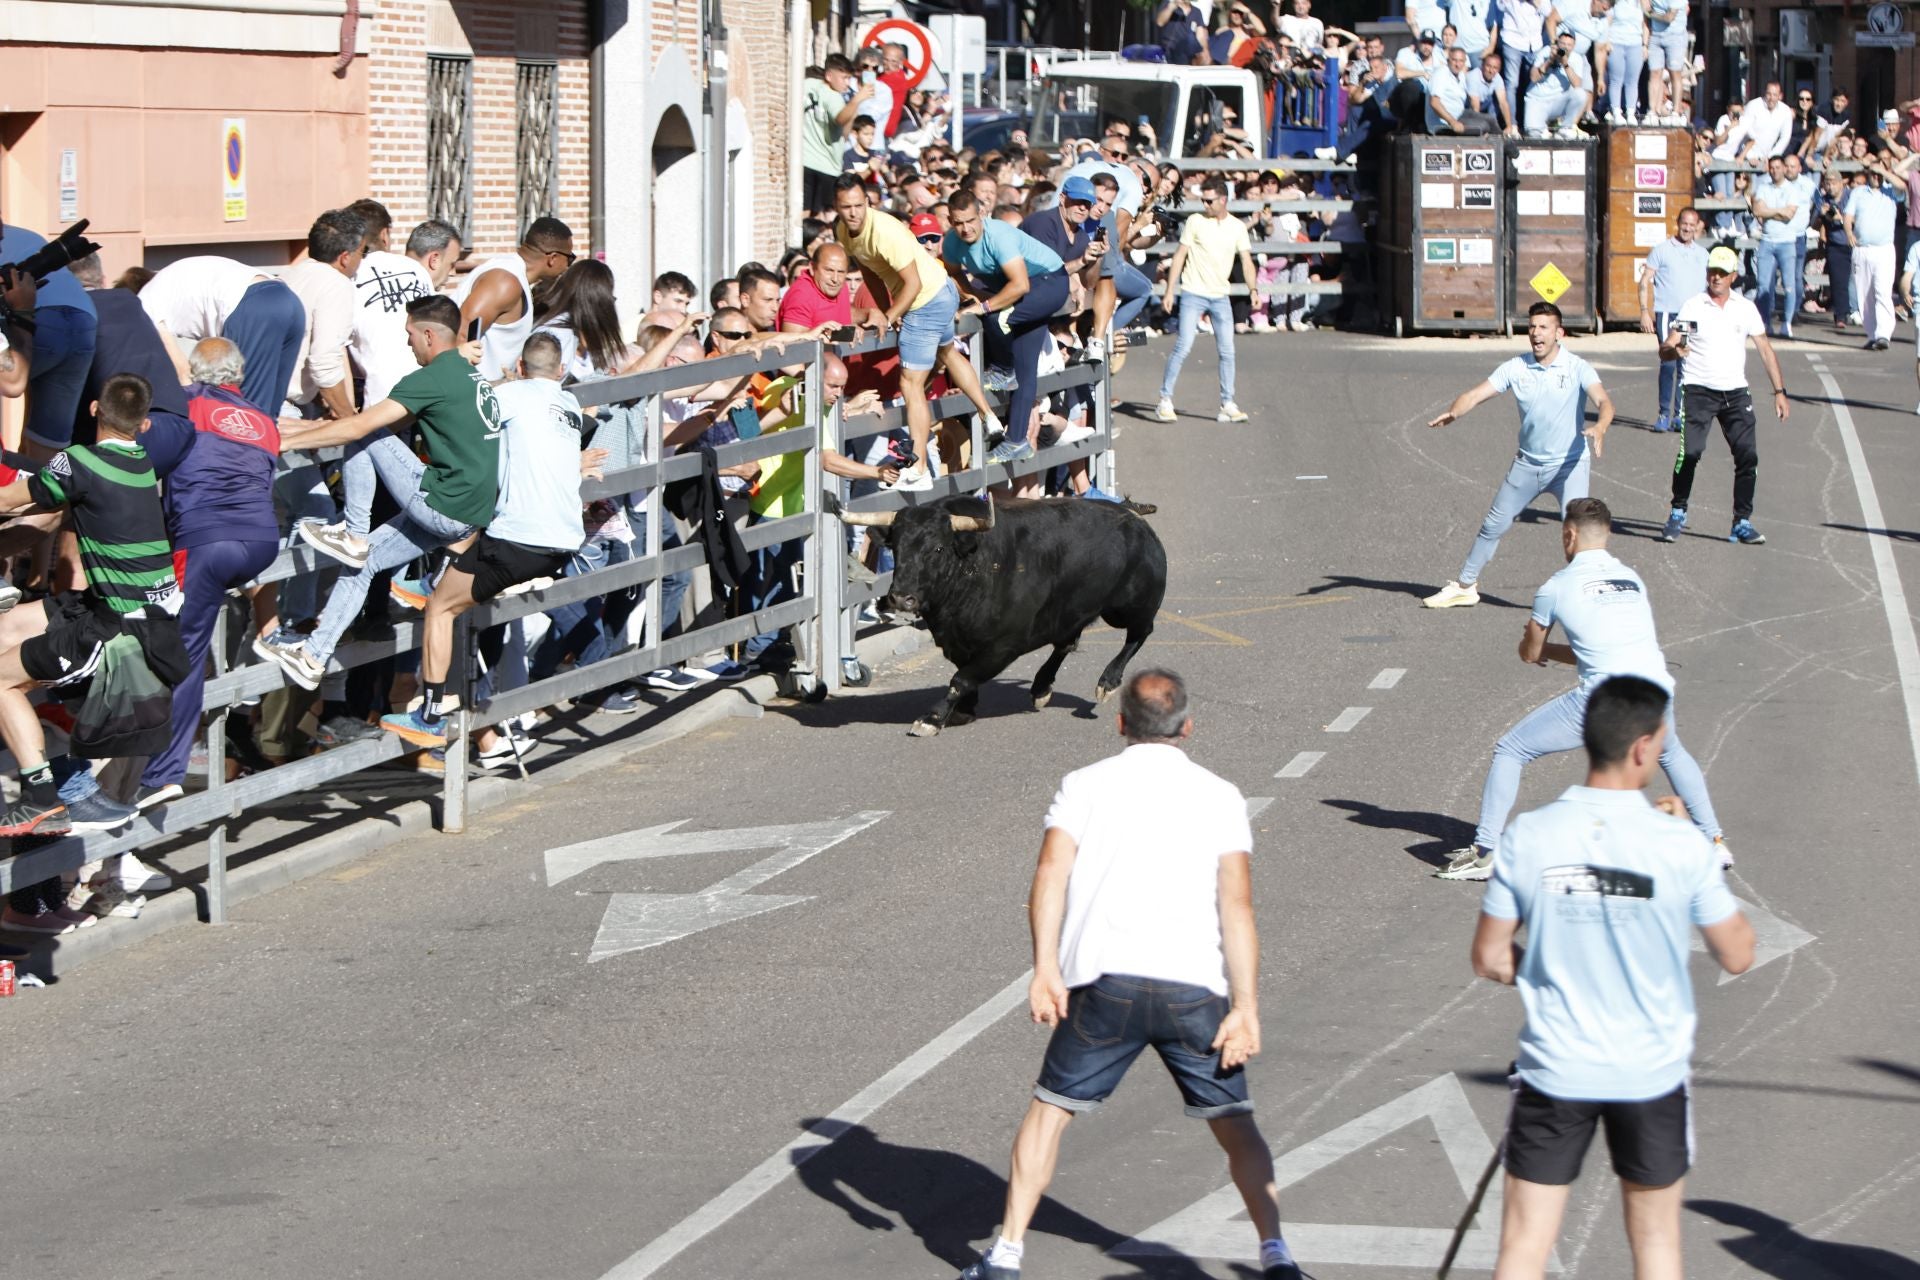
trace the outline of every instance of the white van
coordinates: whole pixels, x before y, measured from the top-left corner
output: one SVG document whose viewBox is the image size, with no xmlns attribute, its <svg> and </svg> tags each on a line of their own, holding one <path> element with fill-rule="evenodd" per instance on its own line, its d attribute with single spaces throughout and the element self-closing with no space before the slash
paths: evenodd
<svg viewBox="0 0 1920 1280">
<path fill-rule="evenodd" d="M 1264 155 L 1267 136 L 1264 96 L 1252 71 L 1230 66 L 1173 66 L 1144 62 L 1073 62 L 1055 63 L 1046 69 L 1029 136 L 1030 145 L 1055 147 L 1068 138 L 1100 139 L 1107 124 L 1120 119 L 1137 128 L 1142 123 L 1151 126 L 1162 154 L 1171 159 L 1194 158 L 1231 118 Z"/>
</svg>

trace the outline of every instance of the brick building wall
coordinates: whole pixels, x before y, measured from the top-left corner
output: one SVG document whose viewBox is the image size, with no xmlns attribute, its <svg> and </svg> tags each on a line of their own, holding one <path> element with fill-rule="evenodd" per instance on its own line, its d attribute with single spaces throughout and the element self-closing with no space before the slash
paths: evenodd
<svg viewBox="0 0 1920 1280">
<path fill-rule="evenodd" d="M 787 244 L 792 231 L 788 187 L 789 150 L 794 144 L 792 105 L 801 87 L 792 82 L 789 53 L 788 5 L 781 0 L 738 0 L 728 8 L 731 92 L 745 108 L 754 144 L 752 171 L 754 188 L 752 241 L 754 256 L 771 264 Z"/>
<path fill-rule="evenodd" d="M 471 56 L 471 250 L 481 255 L 506 251 L 518 241 L 516 174 L 519 117 L 516 108 L 516 73 L 519 60 L 550 61 L 557 65 L 558 177 L 554 213 L 575 230 L 577 251 L 587 252 L 590 185 L 588 30 L 585 0 L 458 0 L 381 0 L 373 19 L 369 58 L 369 193 L 389 206 L 399 227 L 408 227 L 425 218 L 427 207 L 427 87 L 429 54 Z"/>
</svg>

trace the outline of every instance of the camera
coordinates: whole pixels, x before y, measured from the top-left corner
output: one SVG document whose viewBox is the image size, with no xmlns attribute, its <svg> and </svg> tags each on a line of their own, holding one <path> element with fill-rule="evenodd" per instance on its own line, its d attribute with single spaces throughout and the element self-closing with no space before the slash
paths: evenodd
<svg viewBox="0 0 1920 1280">
<path fill-rule="evenodd" d="M 82 219 L 17 263 L 0 264 L 0 273 L 19 272 L 32 276 L 38 284 L 44 285 L 48 276 L 78 260 L 98 251 L 101 245 L 85 238 L 84 234 L 90 220 Z"/>
<path fill-rule="evenodd" d="M 1690 340 L 1697 330 L 1696 321 L 1675 319 L 1670 324 L 1668 332 L 1670 342 L 1685 342 Z"/>
</svg>

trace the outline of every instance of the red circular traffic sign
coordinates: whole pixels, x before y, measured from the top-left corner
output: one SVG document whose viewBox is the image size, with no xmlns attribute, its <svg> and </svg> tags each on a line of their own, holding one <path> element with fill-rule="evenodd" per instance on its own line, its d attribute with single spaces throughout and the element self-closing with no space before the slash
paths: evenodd
<svg viewBox="0 0 1920 1280">
<path fill-rule="evenodd" d="M 868 31 L 862 41 L 862 47 L 875 47 L 890 43 L 902 43 L 908 50 L 907 63 L 904 73 L 909 87 L 917 85 L 931 69 L 934 61 L 932 37 L 924 27 L 907 19 L 889 18 L 878 23 Z M 919 57 L 914 56 L 917 44 Z"/>
</svg>

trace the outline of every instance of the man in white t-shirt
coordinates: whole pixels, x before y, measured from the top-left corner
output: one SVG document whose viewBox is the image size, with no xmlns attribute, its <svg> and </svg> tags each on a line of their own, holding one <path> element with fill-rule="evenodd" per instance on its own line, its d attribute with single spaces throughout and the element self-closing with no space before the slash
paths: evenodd
<svg viewBox="0 0 1920 1280">
<path fill-rule="evenodd" d="M 1219 1141 L 1260 1241 L 1263 1278 L 1300 1280 L 1282 1236 L 1271 1154 L 1253 1119 L 1243 1065 L 1260 1051 L 1256 982 L 1258 944 L 1251 902 L 1251 832 L 1244 798 L 1234 786 L 1191 761 L 1183 749 L 1193 730 L 1183 679 L 1168 670 L 1138 672 L 1126 684 L 1117 726 L 1128 745 L 1120 754 L 1065 776 L 1053 801 L 1029 899 L 1035 964 L 1029 995 L 1031 1019 L 1054 1029 L 1028 1111 L 1016 1135 L 1001 1234 L 981 1260 L 961 1272 L 961 1280 L 1018 1280 L 1026 1229 L 1052 1176 L 1061 1137 L 1074 1115 L 1094 1110 L 1115 1090 L 1134 1059 L 1151 1044 L 1183 1094 L 1187 1115 L 1206 1120 Z"/>
<path fill-rule="evenodd" d="M 394 383 L 418 367 L 406 342 L 406 302 L 440 290 L 464 251 L 457 229 L 437 218 L 420 224 L 408 236 L 404 254 L 389 251 L 390 221 L 382 221 L 386 209 L 368 199 L 353 206 L 369 219 L 370 243 L 354 281 L 358 305 L 349 351 L 364 380 L 362 403 L 373 404 L 385 398 Z"/>
<path fill-rule="evenodd" d="M 306 317 L 305 335 L 298 354 L 296 369 L 282 395 L 294 416 L 346 418 L 356 412 L 347 351 L 358 307 L 354 281 L 362 260 L 366 235 L 366 222 L 349 208 L 324 211 L 309 228 L 306 257 L 286 269 L 281 278 L 301 301 Z"/>
<path fill-rule="evenodd" d="M 1785 102 L 1780 81 L 1768 81 L 1761 97 L 1746 103 L 1737 121 L 1728 120 L 1729 128 L 1726 138 L 1710 152 L 1713 159 L 1763 167 L 1767 159 L 1785 154 L 1792 134 L 1794 115 L 1793 108 Z M 1715 195 L 1731 197 L 1734 189 L 1734 172 L 1718 171 L 1713 176 Z"/>
<path fill-rule="evenodd" d="M 1291 11 L 1278 19 L 1280 32 L 1290 37 L 1299 48 L 1309 51 L 1320 51 L 1326 43 L 1326 29 L 1323 21 L 1311 15 L 1311 0 L 1291 0 Z"/>
<path fill-rule="evenodd" d="M 1674 543 L 1687 525 L 1687 508 L 1696 469 L 1711 427 L 1717 420 L 1729 444 L 1735 464 L 1733 523 L 1728 540 L 1748 545 L 1764 544 L 1765 538 L 1750 522 L 1758 481 L 1757 423 L 1746 376 L 1746 342 L 1753 341 L 1771 381 L 1776 418 L 1785 422 L 1791 413 L 1782 374 L 1757 306 L 1731 289 L 1740 267 L 1736 251 L 1721 245 L 1708 254 L 1706 291 L 1683 303 L 1659 349 L 1662 360 L 1681 360 L 1683 444 L 1672 482 L 1672 509 L 1658 540 Z"/>
<path fill-rule="evenodd" d="M 455 619 L 473 607 L 536 579 L 558 577 L 585 540 L 579 482 L 586 474 L 598 478 L 597 463 L 606 457 L 606 450 L 581 451 L 583 412 L 572 394 L 561 387 L 562 353 L 557 338 L 540 332 L 530 336 L 515 366 L 516 376 L 493 389 L 502 419 L 496 516 L 469 545 L 459 548 L 425 602 L 421 660 L 422 685 L 443 687 L 450 671 Z M 382 727 L 419 746 L 436 747 L 446 743 L 445 719 L 423 702 L 418 708 L 382 717 Z"/>
<path fill-rule="evenodd" d="M 1251 286 L 1257 279 L 1246 223 L 1230 215 L 1227 185 L 1219 176 L 1209 176 L 1201 186 L 1203 211 L 1187 217 L 1178 247 L 1167 269 L 1164 309 L 1178 315 L 1178 337 L 1163 373 L 1156 419 L 1168 423 L 1177 418 L 1172 396 L 1181 368 L 1195 341 L 1202 315 L 1209 317 L 1218 354 L 1219 407 L 1217 422 L 1247 422 L 1248 416 L 1235 404 L 1235 352 L 1230 276 L 1236 261 L 1241 266 L 1242 278 Z"/>
<path fill-rule="evenodd" d="M 1585 785 L 1569 788 L 1555 803 L 1517 818 L 1503 838 L 1481 909 L 1471 954 L 1477 975 L 1518 988 L 1525 1010 L 1503 1151 L 1506 1174 L 1498 1275 L 1543 1277 L 1579 1167 L 1598 1127 L 1604 1122 L 1613 1170 L 1620 1177 L 1635 1275 L 1680 1276 L 1682 1182 L 1692 1163 L 1692 1108 L 1688 1080 L 1697 1022 L 1690 973 L 1690 942 L 1697 926 L 1716 961 L 1730 974 L 1744 973 L 1753 963 L 1755 937 L 1706 842 L 1688 827 L 1677 796 L 1650 805 L 1642 794 L 1670 727 L 1670 698 L 1659 682 L 1621 675 L 1601 681 L 1586 704 L 1580 733 L 1590 761 Z M 1524 949 L 1515 942 L 1523 923 L 1527 934 Z"/>
<path fill-rule="evenodd" d="M 1563 522 L 1562 545 L 1568 564 L 1539 589 L 1518 650 L 1522 661 L 1536 665 L 1558 662 L 1577 667 L 1580 684 L 1531 712 L 1498 740 L 1484 786 L 1474 844 L 1458 849 L 1436 877 L 1450 880 L 1484 880 L 1489 877 L 1505 824 L 1518 794 L 1524 766 L 1541 756 L 1577 749 L 1588 696 L 1607 676 L 1630 675 L 1654 682 L 1671 695 L 1674 684 L 1659 642 L 1644 581 L 1608 550 L 1612 514 L 1604 501 L 1589 497 L 1568 502 Z M 1669 706 L 1665 741 L 1659 759 L 1702 835 L 1712 840 L 1723 865 L 1733 864 L 1699 765 L 1679 741 Z M 1547 638 L 1556 623 L 1566 632 L 1566 644 L 1550 644 Z"/>
<path fill-rule="evenodd" d="M 245 372 L 241 393 L 248 402 L 270 414 L 278 413 L 297 366 L 306 331 L 305 311 L 299 299 L 285 283 L 250 266 L 228 258 L 208 255 L 179 259 L 158 271 L 139 292 L 139 302 L 162 336 L 182 384 L 192 381 L 185 352 L 202 339 L 223 336 L 241 350 Z"/>
</svg>

